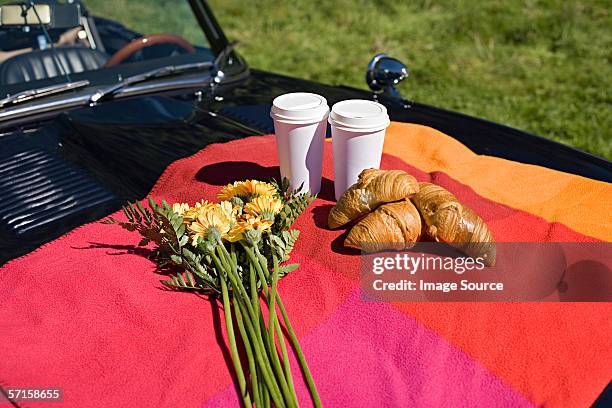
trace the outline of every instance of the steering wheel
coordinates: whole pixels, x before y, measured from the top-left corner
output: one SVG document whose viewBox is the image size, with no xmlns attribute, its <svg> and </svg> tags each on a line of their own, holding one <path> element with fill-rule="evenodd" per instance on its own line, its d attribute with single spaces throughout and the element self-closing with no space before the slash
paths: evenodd
<svg viewBox="0 0 612 408">
<path fill-rule="evenodd" d="M 154 34 L 141 37 L 132 41 L 123 47 L 110 58 L 105 65 L 105 67 L 111 67 L 120 63 L 142 49 L 148 47 L 159 44 L 173 44 L 178 46 L 185 50 L 188 53 L 192 54 L 196 52 L 194 47 L 182 37 L 172 34 L 164 34 Z"/>
</svg>

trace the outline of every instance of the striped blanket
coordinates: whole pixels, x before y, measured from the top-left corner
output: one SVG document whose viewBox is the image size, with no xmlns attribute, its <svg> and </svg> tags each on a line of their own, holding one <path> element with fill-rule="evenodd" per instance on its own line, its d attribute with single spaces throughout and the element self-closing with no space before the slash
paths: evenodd
<svg viewBox="0 0 612 408">
<path fill-rule="evenodd" d="M 325 229 L 327 215 L 333 204 L 331 143 L 326 143 L 321 194 L 294 225 L 302 232 L 291 259 L 302 266 L 280 281 L 279 288 L 318 386 L 324 406 L 336 407 L 435 406 L 461 407 L 524 406 L 581 407 L 591 405 L 612 378 L 612 305 L 608 303 L 383 303 L 361 301 L 359 254 L 343 249 L 344 232 Z M 0 387 L 62 387 L 64 407 L 213 407 L 238 405 L 219 305 L 196 295 L 163 290 L 146 248 L 135 248 L 139 234 L 97 223 L 83 226 L 0 268 Z M 423 126 L 393 123 L 387 131 L 381 168 L 406 170 L 422 181 L 433 181 L 449 190 L 486 220 L 498 242 L 612 242 L 612 185 L 535 166 L 477 155 L 447 135 Z M 191 157 L 172 163 L 151 191 L 152 197 L 191 203 L 202 198 L 214 199 L 222 185 L 238 179 L 279 177 L 273 135 L 211 145 Z M 310 403 L 304 383 L 297 383 L 298 397 L 305 407 Z M 23 406 L 47 406 L 31 402 Z M 300 378 L 295 360 L 296 380 Z"/>
</svg>

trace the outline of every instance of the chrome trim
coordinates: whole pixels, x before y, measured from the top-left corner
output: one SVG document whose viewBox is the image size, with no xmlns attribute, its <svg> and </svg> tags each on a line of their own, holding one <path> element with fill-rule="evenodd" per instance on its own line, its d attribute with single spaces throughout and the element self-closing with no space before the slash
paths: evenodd
<svg viewBox="0 0 612 408">
<path fill-rule="evenodd" d="M 255 135 L 263 135 L 267 134 L 256 128 L 250 126 L 246 124 L 235 120 L 219 112 L 215 112 L 198 107 L 198 110 L 205 113 L 214 118 L 225 122 L 233 126 L 241 128 L 250 134 Z"/>
<path fill-rule="evenodd" d="M 36 115 L 43 115 L 47 113 L 88 105 L 90 98 L 95 94 L 96 90 L 95 88 L 84 93 L 80 93 L 72 96 L 64 95 L 54 98 L 47 98 L 24 105 L 20 105 L 6 109 L 0 109 L 0 128 L 9 125 L 16 120 Z M 120 90 L 109 102 L 118 99 L 174 90 L 185 89 L 203 90 L 207 92 L 211 91 L 211 76 L 209 72 L 186 75 L 179 77 L 163 78 L 133 85 Z M 246 69 L 231 76 L 226 76 L 220 84 L 215 84 L 214 88 L 229 85 L 241 81 L 249 76 L 249 70 Z"/>
<path fill-rule="evenodd" d="M 89 80 L 82 80 L 80 81 L 61 83 L 40 88 L 36 88 L 9 95 L 5 98 L 0 100 L 0 108 L 2 108 L 6 105 L 21 103 L 25 101 L 32 100 L 39 97 L 46 96 L 69 91 L 87 86 L 90 84 Z"/>
<path fill-rule="evenodd" d="M 372 58 L 368 64 L 365 79 L 370 89 L 378 93 L 382 93 L 388 96 L 402 98 L 395 86 L 408 77 L 409 73 L 406 67 L 402 62 L 383 53 L 379 53 Z"/>
<path fill-rule="evenodd" d="M 205 78 L 200 76 L 191 78 L 174 79 L 156 82 L 151 81 L 130 86 L 123 89 L 117 93 L 115 99 L 119 99 L 137 95 L 142 95 L 154 92 L 160 92 L 177 89 L 188 88 L 197 88 L 199 89 L 208 87 L 209 85 L 210 76 L 207 74 Z"/>
<path fill-rule="evenodd" d="M 88 94 L 83 94 L 81 95 L 69 97 L 65 96 L 60 99 L 47 99 L 27 105 L 19 105 L 15 107 L 6 109 L 0 111 L 0 126 L 2 121 L 19 118 L 35 114 L 41 114 L 56 110 L 62 110 L 77 106 L 83 106 L 88 100 Z"/>
<path fill-rule="evenodd" d="M 113 84 L 99 89 L 94 93 L 90 99 L 90 104 L 96 104 L 107 98 L 114 96 L 121 90 L 130 86 L 147 81 L 152 81 L 155 79 L 159 79 L 173 75 L 181 74 L 185 75 L 189 72 L 196 72 L 205 68 L 211 68 L 213 64 L 209 62 L 199 62 L 187 64 L 166 66 L 158 68 L 128 77 Z"/>
<path fill-rule="evenodd" d="M 384 57 L 388 57 L 388 55 L 384 53 L 381 53 L 377 54 L 372 58 L 368 64 L 367 68 L 367 72 L 373 72 L 379 60 Z"/>
<path fill-rule="evenodd" d="M 91 49 L 98 49 L 98 45 L 95 38 L 94 38 L 89 21 L 87 17 L 82 16 L 81 19 L 81 23 L 87 35 L 87 38 L 90 45 Z M 105 51 L 103 50 L 99 50 L 103 52 Z"/>
</svg>

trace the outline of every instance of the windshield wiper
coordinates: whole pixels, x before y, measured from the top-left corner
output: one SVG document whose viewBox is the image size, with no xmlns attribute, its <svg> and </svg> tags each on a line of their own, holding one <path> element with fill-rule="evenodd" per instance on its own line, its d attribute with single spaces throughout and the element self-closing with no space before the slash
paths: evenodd
<svg viewBox="0 0 612 408">
<path fill-rule="evenodd" d="M 0 100 L 0 109 L 8 105 L 16 104 L 54 94 L 62 93 L 67 91 L 84 87 L 91 83 L 87 80 L 83 80 L 79 81 L 62 83 L 45 87 L 23 91 L 6 97 L 6 98 Z"/>
<path fill-rule="evenodd" d="M 131 76 L 105 88 L 100 89 L 91 96 L 89 100 L 89 104 L 95 104 L 105 99 L 113 96 L 126 87 L 138 83 L 144 82 L 151 79 L 173 75 L 190 71 L 196 71 L 205 68 L 210 68 L 214 65 L 210 62 L 199 62 L 195 63 L 192 63 L 180 65 L 173 65 L 161 67 L 144 73 Z"/>
</svg>

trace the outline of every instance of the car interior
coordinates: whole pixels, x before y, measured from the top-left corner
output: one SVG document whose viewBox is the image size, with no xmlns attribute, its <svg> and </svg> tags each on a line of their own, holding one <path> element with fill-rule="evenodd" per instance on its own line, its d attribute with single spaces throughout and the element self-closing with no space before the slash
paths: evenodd
<svg viewBox="0 0 612 408">
<path fill-rule="evenodd" d="M 0 6 L 0 87 L 13 84 L 46 79 L 110 67 L 117 65 L 184 54 L 202 53 L 206 59 L 214 59 L 213 54 L 208 48 L 191 44 L 179 35 L 168 33 L 158 33 L 146 35 L 133 31 L 114 21 L 91 15 L 83 2 L 76 0 L 69 2 L 54 0 L 47 0 L 43 2 L 38 2 L 33 6 L 27 2 L 16 2 Z"/>
</svg>

